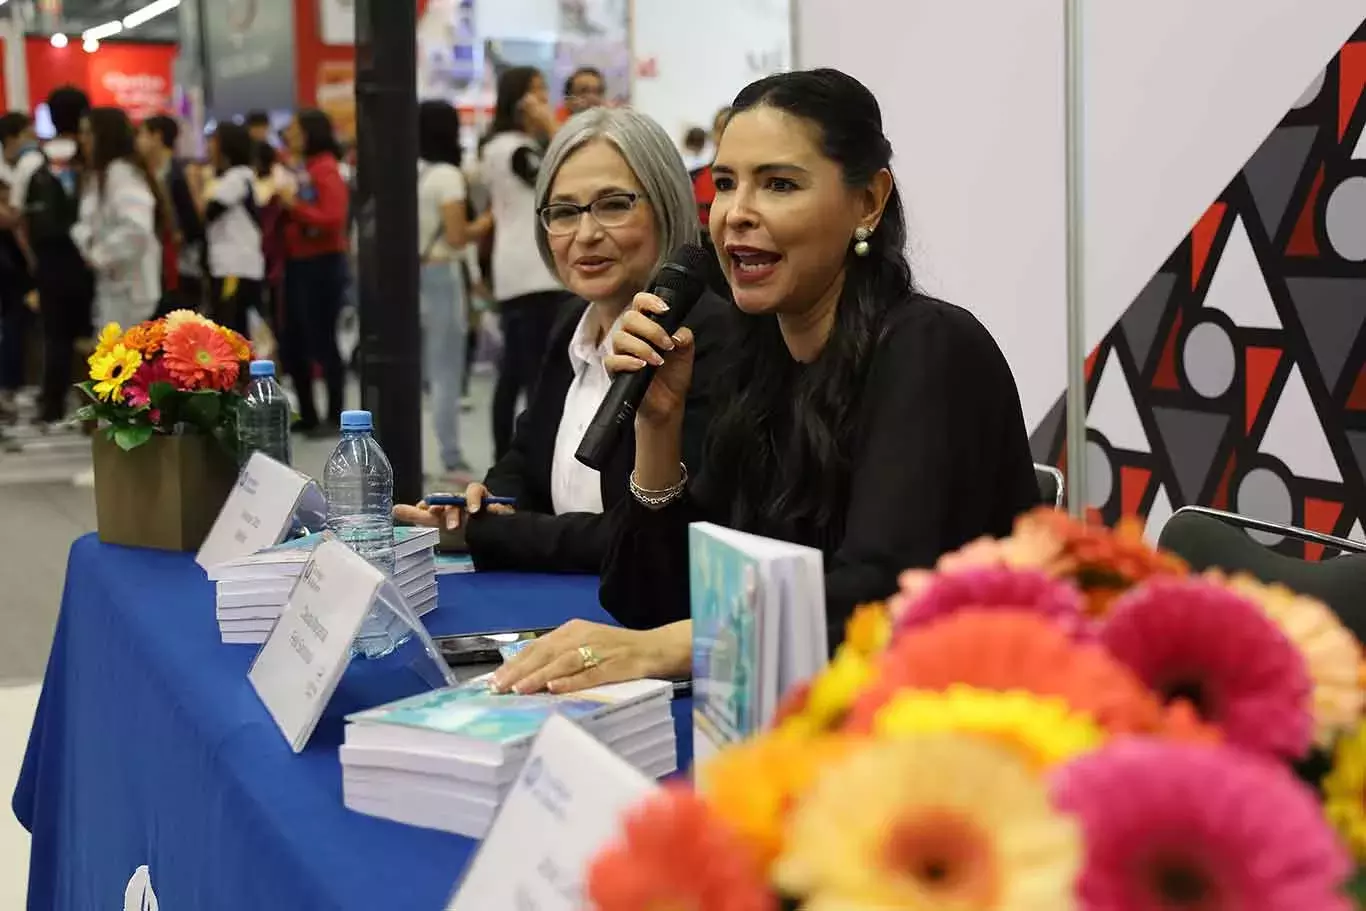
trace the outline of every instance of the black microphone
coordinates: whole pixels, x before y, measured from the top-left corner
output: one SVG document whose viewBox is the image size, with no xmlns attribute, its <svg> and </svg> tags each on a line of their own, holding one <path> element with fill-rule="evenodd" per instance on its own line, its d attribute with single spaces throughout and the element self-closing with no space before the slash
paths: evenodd
<svg viewBox="0 0 1366 911">
<path fill-rule="evenodd" d="M 634 420 L 636 412 L 653 378 L 656 367 L 647 364 L 643 369 L 633 373 L 622 373 L 613 378 L 610 388 L 587 430 L 575 455 L 578 461 L 595 470 L 601 470 L 611 459 Z M 670 307 L 664 314 L 648 314 L 649 318 L 671 335 L 676 333 L 707 287 L 704 277 L 707 258 L 713 254 L 700 245 L 688 244 L 678 249 L 661 269 L 649 291 L 663 300 Z"/>
</svg>

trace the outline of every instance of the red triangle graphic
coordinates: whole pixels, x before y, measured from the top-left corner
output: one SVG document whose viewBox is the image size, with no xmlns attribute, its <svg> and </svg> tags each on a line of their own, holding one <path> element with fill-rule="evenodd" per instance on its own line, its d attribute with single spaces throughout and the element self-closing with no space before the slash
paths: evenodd
<svg viewBox="0 0 1366 911">
<path fill-rule="evenodd" d="M 1366 411 L 1366 366 L 1359 372 L 1347 402 L 1347 409 L 1355 411 Z"/>
<path fill-rule="evenodd" d="M 1121 516 L 1138 516 L 1141 503 L 1149 482 L 1151 474 L 1149 470 L 1137 467 L 1123 466 L 1121 470 Z"/>
<path fill-rule="evenodd" d="M 1172 391 L 1179 391 L 1179 385 L 1176 370 L 1176 341 L 1181 329 L 1182 319 L 1182 314 L 1178 311 L 1167 341 L 1164 346 L 1162 354 L 1153 381 L 1153 388 Z"/>
<path fill-rule="evenodd" d="M 1198 286 L 1204 268 L 1207 262 L 1214 239 L 1222 222 L 1227 206 L 1224 202 L 1216 202 L 1203 214 L 1191 232 L 1192 254 L 1192 264 L 1191 285 L 1193 289 Z"/>
<path fill-rule="evenodd" d="M 1337 521 L 1343 510 L 1343 504 L 1306 497 L 1305 506 L 1305 525 L 1307 529 L 1325 534 L 1332 534 Z M 1325 548 L 1322 544 L 1305 543 L 1305 559 L 1319 561 Z"/>
<path fill-rule="evenodd" d="M 1245 352 L 1246 366 L 1246 406 L 1245 431 L 1250 432 L 1256 421 L 1282 355 L 1280 349 L 1257 347 L 1248 347 Z"/>
<path fill-rule="evenodd" d="M 1098 347 L 1089 354 L 1085 361 L 1085 379 L 1089 383 L 1094 373 L 1100 352 L 1100 348 Z"/>
<path fill-rule="evenodd" d="M 1340 141 L 1345 135 L 1354 111 L 1366 85 L 1366 42 L 1354 42 L 1344 46 L 1340 54 L 1340 85 L 1338 126 Z"/>
<path fill-rule="evenodd" d="M 1211 506 L 1217 509 L 1229 510 L 1229 493 L 1232 480 L 1236 467 L 1236 458 L 1231 458 L 1222 475 Z"/>
<path fill-rule="evenodd" d="M 1306 202 L 1296 223 L 1286 249 L 1288 255 L 1298 257 L 1317 258 L 1320 254 L 1314 230 L 1314 214 L 1317 198 L 1323 185 L 1325 177 L 1324 167 L 1321 165 L 1313 180 Z"/>
</svg>

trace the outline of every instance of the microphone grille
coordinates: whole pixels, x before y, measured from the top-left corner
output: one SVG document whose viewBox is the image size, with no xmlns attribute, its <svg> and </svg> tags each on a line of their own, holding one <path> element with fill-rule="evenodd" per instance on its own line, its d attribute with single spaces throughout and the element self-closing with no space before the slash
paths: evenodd
<svg viewBox="0 0 1366 911">
<path fill-rule="evenodd" d="M 697 274 L 705 273 L 709 260 L 714 254 L 700 244 L 685 244 L 677 249 L 670 258 L 669 263 L 679 269 Z"/>
</svg>

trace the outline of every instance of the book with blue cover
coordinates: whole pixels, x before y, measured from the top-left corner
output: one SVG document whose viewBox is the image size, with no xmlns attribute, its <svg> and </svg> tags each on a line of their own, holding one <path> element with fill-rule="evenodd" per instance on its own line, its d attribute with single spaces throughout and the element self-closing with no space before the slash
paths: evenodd
<svg viewBox="0 0 1366 911">
<path fill-rule="evenodd" d="M 819 551 L 706 523 L 695 523 L 689 528 L 691 609 L 693 636 L 694 749 L 699 759 L 726 745 L 755 734 L 769 723 L 784 690 L 815 674 L 828 660 L 824 602 L 823 559 Z"/>
<path fill-rule="evenodd" d="M 666 715 L 673 688 L 667 681 L 641 680 L 599 687 L 572 694 L 556 695 L 546 693 L 535 695 L 497 694 L 490 690 L 487 676 L 457 686 L 431 691 L 347 717 L 346 744 L 364 747 L 440 751 L 470 759 L 508 757 L 527 745 L 551 715 L 563 715 L 590 730 L 627 721 L 640 711 L 661 709 Z"/>
</svg>

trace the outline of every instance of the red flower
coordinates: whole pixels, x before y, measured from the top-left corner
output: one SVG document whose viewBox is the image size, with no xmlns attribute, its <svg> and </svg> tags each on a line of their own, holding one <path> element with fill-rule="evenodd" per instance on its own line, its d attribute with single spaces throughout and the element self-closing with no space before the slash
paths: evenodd
<svg viewBox="0 0 1366 911">
<path fill-rule="evenodd" d="M 164 343 L 166 366 L 181 388 L 187 391 L 210 389 L 225 391 L 232 389 L 238 378 L 240 365 L 232 346 L 215 325 L 192 322 L 184 322 L 169 332 Z"/>
<path fill-rule="evenodd" d="M 132 377 L 124 387 L 123 392 L 126 403 L 134 409 L 151 405 L 150 392 L 151 386 L 158 382 L 174 383 L 174 379 L 162 358 L 155 358 L 144 361 Z"/>
<path fill-rule="evenodd" d="M 625 817 L 622 841 L 609 847 L 592 862 L 587 875 L 587 892 L 592 906 L 599 911 L 660 911 L 682 907 L 699 911 L 777 911 L 778 903 L 767 887 L 754 851 L 717 817 L 700 797 L 686 787 L 667 786 Z"/>
</svg>

